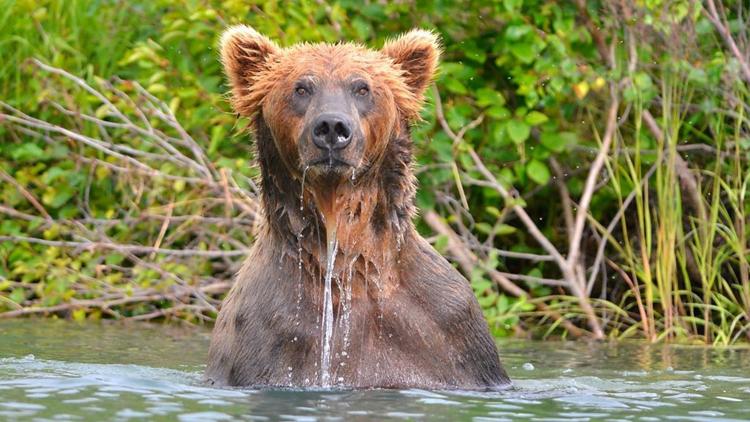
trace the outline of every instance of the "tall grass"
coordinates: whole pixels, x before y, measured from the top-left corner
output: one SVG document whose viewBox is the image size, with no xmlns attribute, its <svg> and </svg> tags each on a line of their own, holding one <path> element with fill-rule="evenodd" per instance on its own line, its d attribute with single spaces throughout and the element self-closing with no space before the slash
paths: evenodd
<svg viewBox="0 0 750 422">
<path fill-rule="evenodd" d="M 115 58 L 123 57 L 135 41 L 153 35 L 158 26 L 158 17 L 151 2 L 99 1 L 72 0 L 68 1 L 56 1 L 50 0 L 36 1 L 0 0 L 0 27 L 6 36 L 0 37 L 0 97 L 13 103 L 23 101 L 25 106 L 30 105 L 36 98 L 33 82 L 25 78 L 22 66 L 32 56 L 54 65 L 82 71 L 79 76 L 89 78 L 98 75 L 111 75 L 119 65 Z"/>
<path fill-rule="evenodd" d="M 628 195 L 634 195 L 635 213 L 623 213 L 620 219 L 620 235 L 610 238 L 610 247 L 620 255 L 621 263 L 610 263 L 629 286 L 621 304 L 624 308 L 639 313 L 640 323 L 623 327 L 622 336 L 634 336 L 636 328 L 650 341 L 682 339 L 725 345 L 738 341 L 741 337 L 750 338 L 750 303 L 748 292 L 747 193 L 749 176 L 746 153 L 741 147 L 750 128 L 745 114 L 746 104 L 739 100 L 731 110 L 717 110 L 707 117 L 706 131 L 712 135 L 706 169 L 689 168 L 678 146 L 695 142 L 693 138 L 707 135 L 695 129 L 687 119 L 695 88 L 685 76 L 671 67 L 663 71 L 659 93 L 660 117 L 656 120 L 648 113 L 640 97 L 633 103 L 632 130 L 621 132 L 619 149 L 630 153 L 611 156 L 607 166 L 612 190 L 616 195 L 620 207 L 624 206 Z M 735 95 L 745 98 L 739 88 Z"/>
</svg>

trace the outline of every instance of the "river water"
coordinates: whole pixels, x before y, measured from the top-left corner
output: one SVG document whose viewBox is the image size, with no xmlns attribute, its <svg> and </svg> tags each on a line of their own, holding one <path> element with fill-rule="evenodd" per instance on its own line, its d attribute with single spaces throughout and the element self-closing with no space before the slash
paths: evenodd
<svg viewBox="0 0 750 422">
<path fill-rule="evenodd" d="M 417 390 L 387 391 L 261 391 L 209 388 L 201 383 L 209 335 L 206 329 L 185 329 L 160 325 L 108 323 L 86 324 L 47 320 L 0 321 L 0 420 L 181 420 L 188 421 L 239 420 L 472 420 L 476 421 L 509 420 L 569 421 L 576 420 L 747 420 L 750 416 L 750 347 L 720 348 L 633 343 L 537 342 L 512 340 L 499 342 L 503 362 L 514 382 L 511 389 L 495 393 L 441 392 Z"/>
</svg>

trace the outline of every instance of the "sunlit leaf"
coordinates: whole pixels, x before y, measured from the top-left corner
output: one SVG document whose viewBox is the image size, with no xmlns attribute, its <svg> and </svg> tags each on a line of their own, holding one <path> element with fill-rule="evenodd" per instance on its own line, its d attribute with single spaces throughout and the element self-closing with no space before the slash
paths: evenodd
<svg viewBox="0 0 750 422">
<path fill-rule="evenodd" d="M 518 144 L 522 143 L 529 137 L 530 133 L 530 127 L 525 123 L 521 121 L 517 120 L 510 120 L 506 126 L 507 132 L 510 138 L 514 143 Z"/>
<path fill-rule="evenodd" d="M 529 162 L 526 167 L 526 171 L 527 175 L 530 179 L 538 184 L 542 185 L 547 183 L 550 178 L 550 172 L 546 164 L 540 161 L 534 159 Z"/>
</svg>

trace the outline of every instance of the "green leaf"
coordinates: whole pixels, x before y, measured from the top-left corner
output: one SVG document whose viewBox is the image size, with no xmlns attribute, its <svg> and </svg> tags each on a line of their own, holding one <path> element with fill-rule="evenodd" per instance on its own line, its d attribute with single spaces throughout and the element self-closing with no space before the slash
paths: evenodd
<svg viewBox="0 0 750 422">
<path fill-rule="evenodd" d="M 509 300 L 507 296 L 506 295 L 502 295 L 498 298 L 497 305 L 497 309 L 500 314 L 505 313 L 509 308 Z"/>
<path fill-rule="evenodd" d="M 516 228 L 510 225 L 504 224 L 499 224 L 495 229 L 495 234 L 499 236 L 502 236 L 512 234 L 516 232 L 517 230 Z"/>
<path fill-rule="evenodd" d="M 505 104 L 505 99 L 501 93 L 492 89 L 488 88 L 479 88 L 476 93 L 476 97 L 477 105 L 482 107 L 495 106 L 501 106 Z"/>
<path fill-rule="evenodd" d="M 505 38 L 508 40 L 517 40 L 524 36 L 532 31 L 531 26 L 523 24 L 521 25 L 512 25 L 507 28 L 505 34 Z"/>
<path fill-rule="evenodd" d="M 510 111 L 506 108 L 498 105 L 496 105 L 487 109 L 487 115 L 494 119 L 501 120 L 507 119 L 510 115 Z"/>
<path fill-rule="evenodd" d="M 119 265 L 123 262 L 125 258 L 124 255 L 117 253 L 111 253 L 106 255 L 105 259 L 105 263 L 108 265 Z"/>
<path fill-rule="evenodd" d="M 555 152 L 561 152 L 565 149 L 565 145 L 562 137 L 556 132 L 545 132 L 541 134 L 540 139 L 541 144 L 548 149 Z"/>
<path fill-rule="evenodd" d="M 476 45 L 475 43 L 471 42 L 466 44 L 463 49 L 465 55 L 468 59 L 480 64 L 483 64 L 486 60 L 486 54 L 484 50 Z"/>
<path fill-rule="evenodd" d="M 536 52 L 531 43 L 527 42 L 518 42 L 513 44 L 509 47 L 511 52 L 517 59 L 526 64 L 533 62 L 536 56 Z"/>
<path fill-rule="evenodd" d="M 168 88 L 164 85 L 160 83 L 156 83 L 147 87 L 147 91 L 148 91 L 153 94 L 156 95 L 164 93 L 168 91 Z"/>
<path fill-rule="evenodd" d="M 28 142 L 16 148 L 11 152 L 11 156 L 14 160 L 23 161 L 30 161 L 40 159 L 44 156 L 44 151 L 40 147 L 33 143 Z"/>
<path fill-rule="evenodd" d="M 633 81 L 638 88 L 645 89 L 650 87 L 653 85 L 650 76 L 647 74 L 642 72 L 638 72 L 633 79 Z"/>
<path fill-rule="evenodd" d="M 488 235 L 492 233 L 493 229 L 493 227 L 489 224 L 485 222 L 480 222 L 475 225 L 476 230 L 484 234 Z"/>
<path fill-rule="evenodd" d="M 446 235 L 438 235 L 435 242 L 434 246 L 436 250 L 440 252 L 444 252 L 446 250 L 449 240 L 448 236 Z"/>
<path fill-rule="evenodd" d="M 86 317 L 86 313 L 85 309 L 81 308 L 77 309 L 72 312 L 72 319 L 75 321 L 79 322 L 84 321 Z"/>
<path fill-rule="evenodd" d="M 476 277 L 472 277 L 472 286 L 476 292 L 481 293 L 492 288 L 492 283 L 480 275 Z"/>
<path fill-rule="evenodd" d="M 75 194 L 75 192 L 73 188 L 69 186 L 60 186 L 56 188 L 50 188 L 46 190 L 42 197 L 43 203 L 53 208 L 58 208 L 62 206 L 68 202 Z"/>
<path fill-rule="evenodd" d="M 462 95 L 468 94 L 467 88 L 458 80 L 454 78 L 449 78 L 444 81 L 444 86 L 451 92 Z"/>
<path fill-rule="evenodd" d="M 497 146 L 502 146 L 507 144 L 508 139 L 507 134 L 506 125 L 502 124 L 496 124 L 492 127 L 491 131 L 493 139 Z"/>
<path fill-rule="evenodd" d="M 538 160 L 534 159 L 529 161 L 526 167 L 526 173 L 529 178 L 530 179 L 538 184 L 543 185 L 547 183 L 550 178 L 550 172 L 546 164 Z"/>
<path fill-rule="evenodd" d="M 493 305 L 496 299 L 496 296 L 492 295 L 489 296 L 479 297 L 477 299 L 479 303 L 482 308 L 486 308 Z"/>
<path fill-rule="evenodd" d="M 486 212 L 495 218 L 500 218 L 501 214 L 500 210 L 497 207 L 493 206 L 488 206 L 486 207 L 485 208 Z"/>
<path fill-rule="evenodd" d="M 14 302 L 18 304 L 19 304 L 26 300 L 25 290 L 22 288 L 17 288 L 13 290 L 9 296 L 9 299 Z"/>
<path fill-rule="evenodd" d="M 226 135 L 225 127 L 220 125 L 212 127 L 211 134 L 211 139 L 208 150 L 209 154 L 215 154 L 223 140 L 225 139 Z"/>
<path fill-rule="evenodd" d="M 570 132 L 543 132 L 540 137 L 540 141 L 543 146 L 548 149 L 555 152 L 561 152 L 576 143 L 577 138 L 575 134 Z"/>
<path fill-rule="evenodd" d="M 529 125 L 535 126 L 543 123 L 549 121 L 548 117 L 544 114 L 540 112 L 536 111 L 532 111 L 526 115 L 525 120 Z"/>
<path fill-rule="evenodd" d="M 521 121 L 517 120 L 512 120 L 507 123 L 506 128 L 508 134 L 512 141 L 517 144 L 521 144 L 529 137 L 530 133 L 530 127 L 525 123 Z"/>
</svg>

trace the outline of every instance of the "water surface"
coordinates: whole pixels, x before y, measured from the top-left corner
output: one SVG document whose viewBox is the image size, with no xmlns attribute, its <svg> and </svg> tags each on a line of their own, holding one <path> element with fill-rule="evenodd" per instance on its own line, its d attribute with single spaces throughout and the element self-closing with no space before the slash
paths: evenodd
<svg viewBox="0 0 750 422">
<path fill-rule="evenodd" d="M 460 420 L 493 421 L 526 419 L 543 421 L 570 420 L 745 420 L 750 417 L 750 348 L 716 348 L 677 346 L 651 346 L 640 343 L 604 343 L 504 341 L 499 344 L 504 364 L 514 382 L 513 388 L 499 393 L 437 392 L 417 390 L 391 391 L 256 391 L 210 388 L 201 383 L 210 332 L 204 329 L 182 329 L 168 326 L 112 323 L 88 324 L 33 319 L 0 322 L 0 420 L 180 420 L 189 421 L 234 420 Z"/>
</svg>

